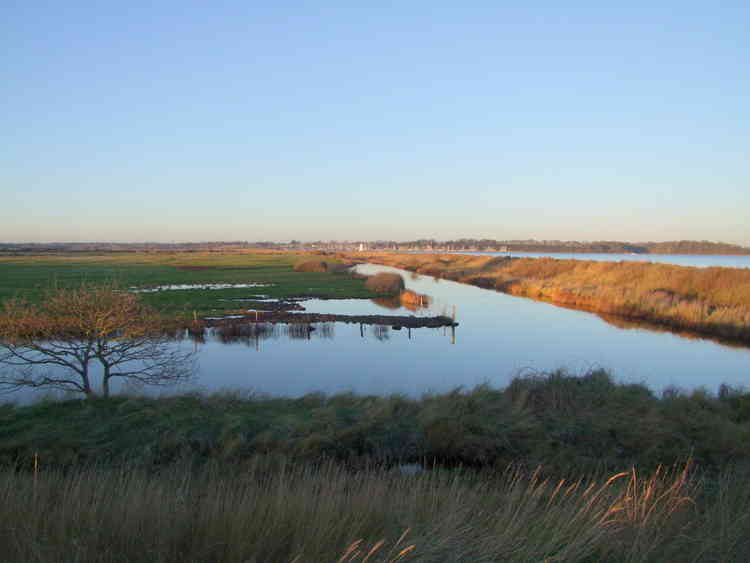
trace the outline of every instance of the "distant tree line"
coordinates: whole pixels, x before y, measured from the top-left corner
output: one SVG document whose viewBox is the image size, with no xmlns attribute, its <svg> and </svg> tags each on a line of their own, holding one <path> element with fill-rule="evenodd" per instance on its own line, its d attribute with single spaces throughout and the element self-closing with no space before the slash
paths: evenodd
<svg viewBox="0 0 750 563">
<path fill-rule="evenodd" d="M 433 239 L 421 239 L 403 242 L 381 241 L 369 243 L 368 248 L 375 250 L 392 248 L 422 250 L 461 250 L 527 252 L 575 252 L 598 253 L 675 254 L 727 254 L 750 255 L 750 248 L 725 243 L 705 241 L 679 241 L 630 243 L 621 241 L 587 241 L 537 240 L 533 239 L 519 240 L 504 240 L 463 238 L 451 240 L 441 241 Z"/>
<path fill-rule="evenodd" d="M 217 252 L 228 250 L 258 249 L 307 251 L 312 250 L 356 250 L 362 245 L 368 250 L 425 250 L 445 251 L 462 250 L 524 252 L 561 252 L 661 254 L 719 254 L 750 255 L 750 248 L 726 243 L 706 241 L 627 242 L 619 241 L 574 241 L 523 239 L 506 240 L 463 238 L 442 241 L 427 238 L 407 241 L 384 240 L 368 241 L 322 241 L 304 242 L 297 240 L 286 242 L 256 241 L 231 241 L 171 243 L 115 243 L 103 242 L 81 243 L 0 243 L 0 254 L 48 254 L 74 252 Z"/>
</svg>

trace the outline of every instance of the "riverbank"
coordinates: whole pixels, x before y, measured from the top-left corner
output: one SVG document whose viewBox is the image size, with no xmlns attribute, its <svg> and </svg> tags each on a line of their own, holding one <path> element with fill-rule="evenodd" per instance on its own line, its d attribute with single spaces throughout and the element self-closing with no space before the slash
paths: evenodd
<svg viewBox="0 0 750 563">
<path fill-rule="evenodd" d="M 641 320 L 668 327 L 750 344 L 750 270 L 729 268 L 698 268 L 643 262 L 602 262 L 578 260 L 427 254 L 358 253 L 338 255 L 343 259 L 353 262 L 368 262 L 395 267 L 419 273 L 594 312 Z"/>
<path fill-rule="evenodd" d="M 680 462 L 690 457 L 704 470 L 717 471 L 736 462 L 750 466 L 750 392 L 723 387 L 717 397 L 700 390 L 688 394 L 670 390 L 660 397 L 644 385 L 616 383 L 606 372 L 599 370 L 578 377 L 561 372 L 516 378 L 503 390 L 481 385 L 473 389 L 413 398 L 400 395 L 386 396 L 314 393 L 295 398 L 229 393 L 209 395 L 192 394 L 158 398 L 120 395 L 105 399 L 42 401 L 29 406 L 0 405 L 0 466 L 27 465 L 36 454 L 46 466 L 67 466 L 94 462 L 106 465 L 132 464 L 150 468 L 186 457 L 235 463 L 258 454 L 276 454 L 307 462 L 335 459 L 350 466 L 417 462 L 447 466 L 496 467 L 511 463 L 531 468 L 542 464 L 549 475 L 626 470 L 634 465 L 646 471 Z"/>
<path fill-rule="evenodd" d="M 750 452 L 746 442 L 750 427 L 750 394 L 724 388 L 719 395 L 668 393 L 657 398 L 644 386 L 618 384 L 601 371 L 574 378 L 562 372 L 519 378 L 503 390 L 486 387 L 415 398 L 310 394 L 296 399 L 226 394 L 150 398 L 121 396 L 104 400 L 44 401 L 26 407 L 0 406 L 0 545 L 4 561 L 119 562 L 277 561 L 281 562 L 364 561 L 412 562 L 537 561 L 579 562 L 744 561 L 750 546 Z"/>
</svg>

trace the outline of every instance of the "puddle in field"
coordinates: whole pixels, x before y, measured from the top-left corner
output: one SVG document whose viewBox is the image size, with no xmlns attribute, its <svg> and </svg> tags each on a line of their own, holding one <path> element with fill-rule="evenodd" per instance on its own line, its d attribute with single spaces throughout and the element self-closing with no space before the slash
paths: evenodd
<svg viewBox="0 0 750 563">
<path fill-rule="evenodd" d="M 130 287 L 129 290 L 134 293 L 150 293 L 162 291 L 189 290 L 212 290 L 235 289 L 240 289 L 262 287 L 268 287 L 274 284 L 260 283 L 208 283 L 204 284 L 173 284 L 144 288 Z"/>
</svg>

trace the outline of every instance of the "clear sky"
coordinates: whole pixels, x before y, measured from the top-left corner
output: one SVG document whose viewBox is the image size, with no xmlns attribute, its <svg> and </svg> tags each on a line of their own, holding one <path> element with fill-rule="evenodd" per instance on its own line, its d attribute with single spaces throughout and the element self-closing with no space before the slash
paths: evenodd
<svg viewBox="0 0 750 563">
<path fill-rule="evenodd" d="M 101 2 L 6 0 L 0 6 L 0 241 L 132 241 L 452 238 L 457 237 L 650 240 L 705 239 L 750 245 L 750 3 L 746 0 L 712 2 L 683 0 L 611 2 L 391 1 L 157 1 Z"/>
</svg>

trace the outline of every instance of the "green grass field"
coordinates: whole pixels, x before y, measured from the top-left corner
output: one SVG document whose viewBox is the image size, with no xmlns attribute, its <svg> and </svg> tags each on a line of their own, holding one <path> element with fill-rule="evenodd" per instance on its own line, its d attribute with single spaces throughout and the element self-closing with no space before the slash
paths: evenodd
<svg viewBox="0 0 750 563">
<path fill-rule="evenodd" d="M 221 300 L 247 297 L 262 294 L 278 298 L 313 296 L 329 298 L 367 298 L 377 296 L 365 288 L 364 281 L 344 274 L 294 271 L 293 265 L 310 257 L 305 255 L 260 253 L 122 253 L 124 254 L 0 257 L 0 302 L 17 296 L 36 302 L 47 289 L 54 287 L 75 287 L 84 284 L 115 282 L 125 288 L 132 287 L 145 288 L 171 284 L 242 283 L 269 283 L 269 287 L 240 289 L 163 291 L 142 294 L 144 301 L 161 310 L 173 314 L 205 314 L 236 309 L 238 304 Z"/>
</svg>

